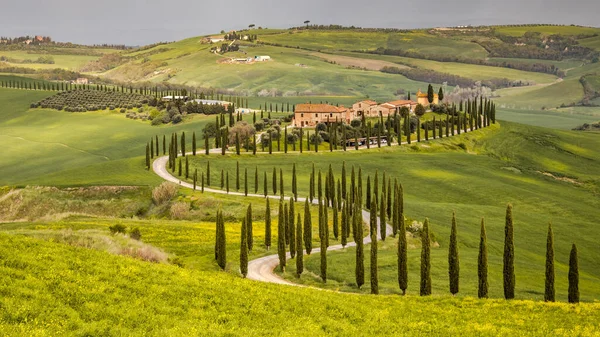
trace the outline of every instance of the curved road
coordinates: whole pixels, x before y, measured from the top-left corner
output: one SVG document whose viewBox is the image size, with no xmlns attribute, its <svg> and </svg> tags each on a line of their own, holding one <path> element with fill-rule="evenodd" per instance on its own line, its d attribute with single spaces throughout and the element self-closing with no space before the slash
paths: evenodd
<svg viewBox="0 0 600 337">
<path fill-rule="evenodd" d="M 288 281 L 282 278 L 273 272 L 279 263 L 279 258 L 277 254 L 266 256 L 249 261 L 247 278 L 259 281 L 272 283 L 297 286 L 297 284 Z M 166 166 L 168 160 L 168 156 L 163 156 L 154 160 L 152 167 L 154 172 L 162 178 L 166 180 L 187 188 L 193 189 L 193 185 L 183 181 L 170 174 Z M 204 187 L 205 192 L 242 196 L 246 197 L 244 193 L 236 192 L 227 192 L 223 190 L 214 189 Z M 362 215 L 363 221 L 369 223 L 370 219 L 370 215 L 368 211 L 362 210 Z M 329 246 L 327 250 L 331 251 L 343 249 L 342 245 Z M 378 238 L 381 239 L 380 226 L 379 217 L 377 223 Z M 265 195 L 251 194 L 249 192 L 248 197 L 254 197 L 265 198 Z M 386 224 L 386 233 L 392 233 L 393 229 L 389 224 Z M 370 236 L 366 236 L 363 242 L 368 245 L 371 241 Z M 312 249 L 311 253 L 319 253 L 321 249 L 317 247 Z M 281 197 L 269 195 L 267 198 L 276 199 L 281 199 Z M 347 247 L 355 246 L 355 242 L 348 242 Z M 306 198 L 298 198 L 298 202 L 304 202 Z M 220 149 L 213 149 L 210 151 L 220 152 Z M 285 200 L 289 200 L 291 197 L 284 197 Z M 288 252 L 288 259 L 292 257 Z M 317 203 L 316 199 L 313 204 Z"/>
</svg>

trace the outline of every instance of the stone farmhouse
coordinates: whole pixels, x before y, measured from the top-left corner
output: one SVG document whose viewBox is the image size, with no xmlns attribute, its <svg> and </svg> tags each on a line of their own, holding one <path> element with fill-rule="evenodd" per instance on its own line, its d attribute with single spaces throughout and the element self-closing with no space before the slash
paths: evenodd
<svg viewBox="0 0 600 337">
<path fill-rule="evenodd" d="M 422 93 L 420 89 L 419 90 L 417 93 L 417 103 L 422 105 L 425 106 L 429 106 L 430 104 L 428 100 L 428 96 L 427 93 Z M 439 103 L 439 99 L 438 94 L 434 94 L 434 98 L 432 104 L 438 105 L 437 104 Z"/>
<path fill-rule="evenodd" d="M 395 114 L 401 107 L 407 107 L 411 113 L 419 103 L 409 100 L 400 100 L 392 101 L 380 104 L 371 100 L 365 100 L 353 104 L 351 108 L 339 107 L 327 104 L 300 104 L 296 105 L 292 124 L 296 127 L 313 127 L 320 123 L 324 123 L 343 122 L 348 124 L 354 119 L 360 119 L 364 116 L 365 118 L 382 116 L 385 117 Z M 425 100 L 427 100 L 426 93 Z"/>
</svg>

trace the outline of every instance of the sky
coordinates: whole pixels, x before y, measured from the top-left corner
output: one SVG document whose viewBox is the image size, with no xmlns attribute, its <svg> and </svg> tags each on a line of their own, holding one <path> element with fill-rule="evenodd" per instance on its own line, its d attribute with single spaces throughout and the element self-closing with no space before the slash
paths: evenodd
<svg viewBox="0 0 600 337">
<path fill-rule="evenodd" d="M 348 26 L 391 28 L 420 28 L 465 25 L 482 25 L 536 23 L 573 24 L 588 26 L 599 26 L 600 0 L 431 0 L 411 1 L 371 0 L 367 1 L 347 0 L 226 0 L 219 1 L 189 0 L 31 0 L 3 1 L 0 5 L 0 36 L 45 35 L 59 41 L 86 44 L 123 44 L 133 46 L 144 45 L 164 41 L 174 41 L 189 37 L 218 33 L 222 30 L 242 29 L 250 24 L 271 28 L 287 28 L 300 25 L 307 19 L 313 24 L 338 24 Z"/>
</svg>

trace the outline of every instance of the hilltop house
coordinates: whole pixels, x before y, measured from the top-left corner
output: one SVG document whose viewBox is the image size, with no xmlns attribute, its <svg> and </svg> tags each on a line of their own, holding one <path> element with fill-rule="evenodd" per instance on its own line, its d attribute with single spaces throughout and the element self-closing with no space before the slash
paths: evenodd
<svg viewBox="0 0 600 337">
<path fill-rule="evenodd" d="M 418 103 L 411 100 L 395 100 L 397 101 L 392 101 L 373 106 L 365 113 L 365 117 L 377 117 L 381 116 L 386 117 L 395 114 L 400 108 L 405 107 L 409 109 L 412 112 Z"/>
<path fill-rule="evenodd" d="M 370 100 L 365 100 L 353 104 L 352 109 L 353 110 L 355 111 L 358 116 L 362 116 L 366 111 L 367 113 L 373 108 L 371 107 L 377 106 L 377 102 Z"/>
<path fill-rule="evenodd" d="M 332 123 L 337 121 L 340 122 L 350 123 L 354 116 L 353 111 L 342 106 L 338 107 L 327 104 L 296 104 L 292 125 L 296 127 L 313 127 L 320 123 Z"/>
<path fill-rule="evenodd" d="M 77 78 L 74 82 L 74 84 L 79 84 L 81 85 L 85 84 L 85 85 L 89 84 L 89 82 L 88 78 Z"/>
<path fill-rule="evenodd" d="M 271 60 L 271 57 L 269 56 L 254 56 L 254 61 L 256 62 L 260 62 L 267 61 Z"/>
<path fill-rule="evenodd" d="M 426 107 L 430 105 L 429 101 L 428 100 L 428 94 L 426 93 L 422 93 L 420 89 L 419 90 L 417 93 L 417 103 L 422 105 Z M 438 105 L 437 104 L 439 103 L 439 99 L 438 94 L 435 94 L 434 92 L 434 98 L 432 104 Z"/>
</svg>

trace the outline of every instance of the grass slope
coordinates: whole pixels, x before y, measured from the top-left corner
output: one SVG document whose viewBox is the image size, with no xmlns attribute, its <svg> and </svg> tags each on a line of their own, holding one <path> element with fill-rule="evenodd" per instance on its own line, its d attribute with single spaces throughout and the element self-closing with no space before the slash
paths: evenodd
<svg viewBox="0 0 600 337">
<path fill-rule="evenodd" d="M 471 299 L 398 297 L 394 296 L 361 296 L 359 306 L 347 304 L 360 299 L 352 295 L 342 295 L 314 290 L 257 283 L 244 280 L 226 273 L 183 269 L 168 265 L 152 264 L 99 252 L 31 239 L 0 234 L 0 248 L 3 258 L 0 262 L 1 296 L 0 332 L 8 336 L 35 335 L 39 336 L 86 335 L 223 335 L 258 336 L 266 334 L 283 334 L 342 335 L 367 333 L 373 335 L 449 334 L 462 333 L 492 335 L 549 335 L 589 334 L 595 330 L 599 312 L 596 304 L 583 304 L 576 307 L 565 304 L 547 304 L 524 301 L 480 301 Z"/>
<path fill-rule="evenodd" d="M 433 282 L 442 286 L 446 283 L 446 276 L 442 271 L 445 265 L 442 260 L 452 211 L 456 211 L 461 221 L 461 247 L 466 257 L 463 261 L 464 270 L 476 271 L 476 255 L 480 218 L 485 217 L 487 222 L 490 248 L 490 263 L 497 263 L 502 245 L 505 207 L 510 202 L 515 206 L 517 266 L 518 283 L 516 295 L 520 298 L 539 298 L 543 287 L 543 262 L 546 225 L 549 221 L 554 224 L 557 261 L 566 264 L 571 243 L 577 242 L 580 253 L 580 266 L 582 275 L 582 292 L 588 301 L 600 298 L 598 267 L 594 252 L 600 233 L 594 230 L 593 215 L 600 206 L 596 197 L 600 187 L 597 173 L 600 169 L 598 150 L 600 143 L 594 134 L 558 131 L 503 122 L 503 127 L 479 131 L 441 141 L 431 142 L 428 147 L 421 145 L 376 149 L 371 151 L 304 154 L 241 156 L 199 156 L 191 160 L 192 166 L 204 172 L 207 159 L 211 161 L 213 185 L 217 185 L 221 169 L 229 170 L 230 182 L 235 181 L 235 164 L 239 157 L 241 170 L 248 168 L 250 191 L 253 187 L 255 166 L 259 171 L 259 191 L 262 191 L 263 172 L 267 172 L 269 190 L 271 186 L 271 174 L 273 166 L 283 169 L 287 190 L 289 195 L 292 164 L 298 166 L 298 186 L 301 196 L 307 195 L 311 163 L 324 173 L 331 164 L 338 179 L 342 164 L 345 160 L 349 172 L 351 166 L 362 166 L 364 183 L 367 176 L 386 171 L 388 177 L 398 178 L 404 186 L 406 208 L 409 218 L 421 220 L 428 216 L 443 249 L 437 253 L 438 272 Z M 502 275 L 491 271 L 491 283 L 498 285 Z M 347 263 L 334 261 L 330 265 L 346 266 L 346 272 L 352 272 Z M 464 294 L 475 295 L 472 286 Z M 352 282 L 339 275 L 340 282 Z M 572 178 L 577 184 L 559 179 Z M 461 143 L 470 151 L 459 150 Z M 541 174 L 550 173 L 552 177 Z"/>
</svg>

